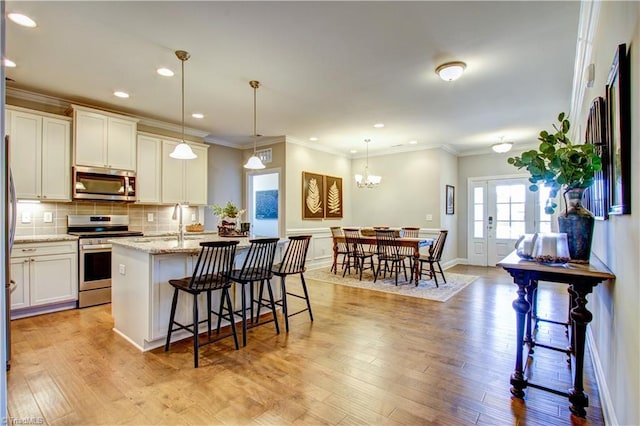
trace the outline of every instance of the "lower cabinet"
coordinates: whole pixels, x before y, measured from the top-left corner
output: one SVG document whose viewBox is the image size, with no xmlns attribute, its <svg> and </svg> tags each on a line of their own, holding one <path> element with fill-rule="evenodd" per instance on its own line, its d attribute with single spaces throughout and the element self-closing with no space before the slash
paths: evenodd
<svg viewBox="0 0 640 426">
<path fill-rule="evenodd" d="M 11 279 L 16 283 L 11 293 L 11 316 L 15 318 L 55 311 L 74 307 L 78 292 L 78 268 L 77 241 L 65 241 L 61 242 L 16 244 L 12 250 L 11 265 Z"/>
</svg>

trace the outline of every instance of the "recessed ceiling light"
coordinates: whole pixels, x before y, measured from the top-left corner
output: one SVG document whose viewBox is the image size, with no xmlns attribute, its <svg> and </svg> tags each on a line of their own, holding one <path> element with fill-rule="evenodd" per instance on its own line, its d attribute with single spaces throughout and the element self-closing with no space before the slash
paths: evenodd
<svg viewBox="0 0 640 426">
<path fill-rule="evenodd" d="M 10 20 L 17 24 L 22 26 L 31 28 L 35 28 L 37 25 L 35 21 L 29 17 L 23 14 L 12 12 L 7 15 Z"/>
<path fill-rule="evenodd" d="M 318 138 L 316 137 L 310 137 L 309 140 L 312 141 L 318 141 Z"/>
<path fill-rule="evenodd" d="M 410 143 L 408 144 L 414 145 L 418 143 L 418 141 L 416 140 L 412 140 L 408 142 Z"/>
<path fill-rule="evenodd" d="M 382 123 L 377 123 L 372 126 L 375 128 L 382 128 L 386 126 Z"/>
<path fill-rule="evenodd" d="M 167 68 L 158 68 L 157 71 L 158 74 L 162 76 L 169 77 L 170 77 L 174 76 L 174 72 L 171 70 Z"/>
<path fill-rule="evenodd" d="M 192 116 L 193 118 L 200 119 L 204 118 L 204 114 L 200 113 L 193 113 Z"/>
<path fill-rule="evenodd" d="M 353 149 L 349 151 L 351 152 L 349 153 L 353 154 L 359 152 L 357 150 Z"/>
<path fill-rule="evenodd" d="M 3 62 L 5 67 L 10 68 L 16 67 L 16 63 L 7 58 L 4 58 Z"/>
<path fill-rule="evenodd" d="M 131 96 L 127 93 L 122 91 L 116 91 L 113 93 L 116 97 L 123 98 L 128 98 Z"/>
</svg>

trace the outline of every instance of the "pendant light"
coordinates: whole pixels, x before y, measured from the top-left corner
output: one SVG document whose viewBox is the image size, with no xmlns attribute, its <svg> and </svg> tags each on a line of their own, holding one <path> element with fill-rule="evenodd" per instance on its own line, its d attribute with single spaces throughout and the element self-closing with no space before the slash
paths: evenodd
<svg viewBox="0 0 640 426">
<path fill-rule="evenodd" d="M 250 86 L 254 89 L 254 127 L 253 131 L 254 151 L 252 156 L 248 160 L 244 166 L 244 168 L 255 170 L 262 169 L 266 168 L 260 159 L 256 154 L 257 144 L 256 119 L 256 90 L 260 85 L 259 81 L 253 80 L 249 82 Z"/>
<path fill-rule="evenodd" d="M 179 143 L 169 155 L 171 158 L 187 160 L 194 159 L 198 156 L 193 152 L 191 148 L 185 141 L 185 135 L 184 104 L 184 65 L 185 61 L 190 58 L 190 54 L 187 51 L 179 50 L 175 52 L 177 58 L 182 62 L 182 136 L 181 143 Z"/>
<path fill-rule="evenodd" d="M 381 176 L 377 175 L 370 175 L 368 171 L 368 144 L 370 143 L 370 139 L 365 139 L 365 143 L 367 144 L 366 153 L 365 173 L 364 176 L 360 174 L 356 174 L 355 177 L 356 184 L 358 188 L 374 188 L 378 186 L 381 182 Z"/>
</svg>

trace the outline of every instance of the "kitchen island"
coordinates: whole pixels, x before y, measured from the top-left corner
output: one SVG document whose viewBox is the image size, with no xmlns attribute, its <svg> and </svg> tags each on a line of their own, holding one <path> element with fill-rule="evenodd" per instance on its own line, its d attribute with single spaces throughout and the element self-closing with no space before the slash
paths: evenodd
<svg viewBox="0 0 640 426">
<path fill-rule="evenodd" d="M 223 238 L 215 234 L 188 235 L 183 242 L 179 243 L 176 236 L 123 238 L 112 240 L 112 314 L 114 321 L 114 331 L 141 350 L 146 351 L 164 345 L 168 328 L 173 289 L 167 280 L 191 275 L 200 250 L 199 242 L 222 240 L 240 240 L 236 250 L 235 267 L 240 268 L 250 245 L 248 237 Z M 184 324 L 190 324 L 192 320 L 192 297 L 179 297 L 175 320 Z M 191 336 L 187 331 L 172 332 L 172 342 Z M 234 306 L 241 306 L 240 292 L 232 288 L 232 297 Z M 281 240 L 275 255 L 276 262 L 281 258 L 282 250 L 285 240 Z M 213 293 L 212 306 L 219 306 L 219 294 Z M 279 286 L 273 285 L 274 297 L 280 298 Z M 206 295 L 202 294 L 199 299 L 199 305 L 206 306 Z M 206 309 L 200 309 L 200 319 L 206 319 Z M 206 332 L 206 324 L 201 324 L 199 332 Z M 223 326 L 229 324 L 223 320 Z"/>
</svg>

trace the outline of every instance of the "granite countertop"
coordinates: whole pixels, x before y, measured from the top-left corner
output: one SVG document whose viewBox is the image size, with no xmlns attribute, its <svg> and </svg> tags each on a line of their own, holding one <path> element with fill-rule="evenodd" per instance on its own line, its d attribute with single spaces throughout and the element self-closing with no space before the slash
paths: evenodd
<svg viewBox="0 0 640 426">
<path fill-rule="evenodd" d="M 48 235 L 32 235 L 28 236 L 22 235 L 16 235 L 14 239 L 14 243 L 27 243 L 44 242 L 67 241 L 77 241 L 79 237 L 75 236 L 66 234 L 52 234 Z"/>
<path fill-rule="evenodd" d="M 249 237 L 221 237 L 214 233 L 193 233 L 186 235 L 183 243 L 179 245 L 177 240 L 177 236 L 161 236 L 155 237 L 151 236 L 120 238 L 109 240 L 113 246 L 120 246 L 152 254 L 170 254 L 175 253 L 196 254 L 200 252 L 200 247 L 199 243 L 205 241 L 236 240 L 240 241 L 237 247 L 238 249 L 250 247 Z"/>
</svg>

